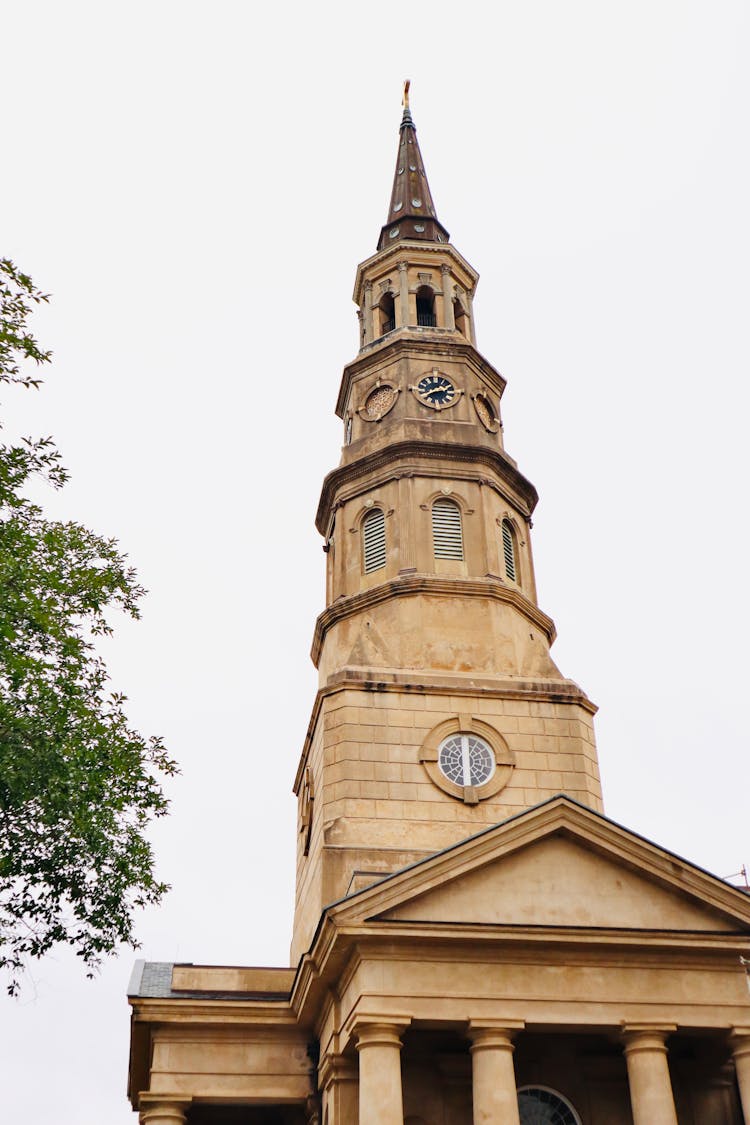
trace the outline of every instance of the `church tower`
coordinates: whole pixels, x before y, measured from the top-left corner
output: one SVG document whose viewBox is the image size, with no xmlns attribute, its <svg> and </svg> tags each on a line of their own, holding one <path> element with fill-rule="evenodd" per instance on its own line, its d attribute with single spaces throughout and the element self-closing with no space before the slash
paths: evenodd
<svg viewBox="0 0 750 1125">
<path fill-rule="evenodd" d="M 360 353 L 344 370 L 336 410 L 343 423 L 344 441 L 340 464 L 324 481 L 316 521 L 327 551 L 326 607 L 316 624 L 311 655 L 319 671 L 319 689 L 295 784 L 300 809 L 293 964 L 308 945 L 323 907 L 393 871 L 562 792 L 598 811 L 602 806 L 592 721 L 595 708 L 578 686 L 561 675 L 549 654 L 556 627 L 537 602 L 530 531 L 537 493 L 505 450 L 500 406 L 506 380 L 477 350 L 473 301 L 479 275 L 453 246 L 436 213 L 408 101 L 407 83 L 388 215 L 374 254 L 357 268 L 354 292 L 360 327 Z"/>
<path fill-rule="evenodd" d="M 128 990 L 132 1014 L 129 1096 L 146 1125 L 750 1125 L 750 899 L 744 892 L 603 816 L 592 721 L 594 706 L 550 658 L 555 625 L 537 603 L 530 535 L 536 492 L 504 448 L 500 407 L 505 381 L 476 348 L 473 301 L 478 275 L 453 246 L 437 215 L 406 100 L 388 215 L 374 255 L 358 266 L 354 295 L 360 318 L 359 353 L 344 370 L 337 406 L 345 434 L 340 463 L 324 480 L 317 518 L 327 558 L 327 602 L 315 625 L 312 654 L 321 678 L 294 786 L 299 806 L 296 898 L 291 966 L 263 967 L 139 961 Z M 261 926 L 265 905 L 255 889 L 250 865 L 247 888 Z"/>
</svg>

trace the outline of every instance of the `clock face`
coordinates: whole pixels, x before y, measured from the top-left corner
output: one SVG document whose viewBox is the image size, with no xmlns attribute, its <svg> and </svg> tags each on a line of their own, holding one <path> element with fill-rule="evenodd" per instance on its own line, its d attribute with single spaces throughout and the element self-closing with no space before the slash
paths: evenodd
<svg viewBox="0 0 750 1125">
<path fill-rule="evenodd" d="M 452 383 L 447 377 L 436 372 L 432 372 L 421 379 L 417 385 L 417 394 L 421 401 L 427 405 L 438 408 L 451 405 L 456 400 L 457 394 L 456 389 Z"/>
</svg>

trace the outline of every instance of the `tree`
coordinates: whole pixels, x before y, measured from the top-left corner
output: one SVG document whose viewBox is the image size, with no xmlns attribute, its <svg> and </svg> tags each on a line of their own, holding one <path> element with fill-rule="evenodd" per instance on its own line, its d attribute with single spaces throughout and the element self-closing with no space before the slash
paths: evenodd
<svg viewBox="0 0 750 1125">
<path fill-rule="evenodd" d="M 68 477 L 51 438 L 30 439 L 0 445 L 0 967 L 8 973 L 8 992 L 17 993 L 25 965 L 61 942 L 75 949 L 90 975 L 121 942 L 135 947 L 134 908 L 158 902 L 168 888 L 155 877 L 152 849 L 144 834 L 148 823 L 168 810 L 159 777 L 177 772 L 159 737 L 146 738 L 128 727 L 123 695 L 109 692 L 107 668 L 95 647 L 95 637 L 112 632 L 107 613 L 116 607 L 137 618 L 143 590 L 115 540 L 103 538 L 77 523 L 50 521 L 24 491 L 35 476 L 60 489 Z M 33 308 L 48 298 L 10 260 L 0 258 L 0 383 L 30 389 L 39 387 L 38 370 L 50 360 L 26 326 Z"/>
</svg>

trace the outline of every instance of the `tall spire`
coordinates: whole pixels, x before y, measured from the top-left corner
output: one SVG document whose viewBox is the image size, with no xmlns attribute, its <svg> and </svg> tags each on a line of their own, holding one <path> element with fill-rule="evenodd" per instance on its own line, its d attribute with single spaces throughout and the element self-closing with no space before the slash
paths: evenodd
<svg viewBox="0 0 750 1125">
<path fill-rule="evenodd" d="M 396 166 L 387 222 L 382 228 L 378 244 L 378 251 L 400 240 L 416 240 L 434 242 L 449 242 L 449 234 L 438 220 L 426 175 L 409 104 L 409 81 L 404 82 L 403 109 Z"/>
</svg>

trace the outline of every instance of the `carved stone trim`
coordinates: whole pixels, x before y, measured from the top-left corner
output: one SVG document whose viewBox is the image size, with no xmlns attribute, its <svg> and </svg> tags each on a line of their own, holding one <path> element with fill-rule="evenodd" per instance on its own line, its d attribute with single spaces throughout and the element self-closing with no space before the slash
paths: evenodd
<svg viewBox="0 0 750 1125">
<path fill-rule="evenodd" d="M 470 715 L 458 715 L 442 722 L 431 730 L 424 741 L 420 753 L 420 760 L 433 784 L 449 795 L 462 800 L 468 804 L 475 804 L 494 795 L 508 784 L 515 762 L 515 756 L 500 733 L 489 724 Z M 474 733 L 488 743 L 495 757 L 495 770 L 488 781 L 478 786 L 462 786 L 449 780 L 442 772 L 438 763 L 438 752 L 440 744 L 451 735 L 458 733 Z"/>
<path fill-rule="evenodd" d="M 382 468 L 391 468 L 393 473 L 404 471 L 399 462 L 408 458 L 426 461 L 439 460 L 463 463 L 493 469 L 500 480 L 514 492 L 526 506 L 530 515 L 537 503 L 538 495 L 535 488 L 499 450 L 470 445 L 437 441 L 433 442 L 411 440 L 395 443 L 367 455 L 356 461 L 333 470 L 324 480 L 316 518 L 316 526 L 322 535 L 327 523 L 327 513 L 343 486 Z M 479 474 L 471 473 L 471 479 L 475 479 Z"/>
<path fill-rule="evenodd" d="M 321 650 L 326 633 L 337 622 L 382 602 L 398 597 L 411 597 L 424 594 L 434 597 L 489 597 L 512 605 L 522 613 L 530 623 L 544 633 L 551 645 L 556 635 L 554 622 L 516 588 L 509 587 L 497 578 L 470 579 L 459 576 L 431 575 L 422 574 L 401 576 L 350 596 L 339 599 L 320 614 L 317 619 L 311 652 L 313 663 L 318 666 Z"/>
</svg>

